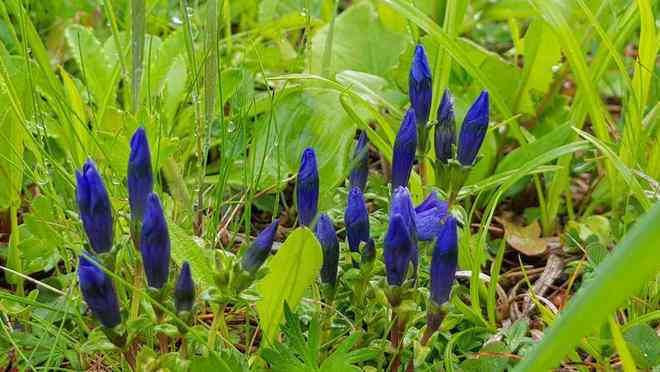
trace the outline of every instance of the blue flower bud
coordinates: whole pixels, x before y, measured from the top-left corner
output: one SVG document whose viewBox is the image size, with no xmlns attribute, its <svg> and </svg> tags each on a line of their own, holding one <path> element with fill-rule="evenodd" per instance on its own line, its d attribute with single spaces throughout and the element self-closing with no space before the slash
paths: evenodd
<svg viewBox="0 0 660 372">
<path fill-rule="evenodd" d="M 442 221 L 447 214 L 448 206 L 447 202 L 439 200 L 436 193 L 432 192 L 422 203 L 415 208 L 416 215 L 415 217 L 417 232 L 417 238 L 422 241 L 430 241 L 436 238 L 442 227 Z"/>
<path fill-rule="evenodd" d="M 436 159 L 446 165 L 448 161 L 452 156 L 452 147 L 455 143 L 455 120 L 452 96 L 447 88 L 444 93 L 438 110 L 437 117 L 438 123 L 435 129 L 435 139 L 434 143 L 435 147 L 435 153 Z"/>
<path fill-rule="evenodd" d="M 430 270 L 431 278 L 430 282 L 431 287 L 430 296 L 436 305 L 441 305 L 449 300 L 450 293 L 455 277 L 457 266 L 458 253 L 457 232 L 457 225 L 454 217 L 448 216 L 438 236 L 432 257 Z"/>
<path fill-rule="evenodd" d="M 457 158 L 460 163 L 465 166 L 471 166 L 474 162 L 484 139 L 487 131 L 489 119 L 489 99 L 487 91 L 483 91 L 475 101 L 468 111 L 463 122 L 460 133 Z"/>
<path fill-rule="evenodd" d="M 174 295 L 175 308 L 177 313 L 180 313 L 184 311 L 191 311 L 194 303 L 195 295 L 195 288 L 190 268 L 188 261 L 184 261 L 178 278 L 175 286 Z"/>
<path fill-rule="evenodd" d="M 128 187 L 129 203 L 131 211 L 131 218 L 135 221 L 141 221 L 143 217 L 146 202 L 149 195 L 153 190 L 153 180 L 150 151 L 145 129 L 141 127 L 136 130 L 132 137 L 130 143 L 131 150 L 128 165 L 127 183 Z"/>
<path fill-rule="evenodd" d="M 407 188 L 403 187 L 397 187 L 392 194 L 392 199 L 390 205 L 390 211 L 389 213 L 390 219 L 395 215 L 400 215 L 402 218 L 413 245 L 411 259 L 413 263 L 413 267 L 416 269 L 418 265 L 417 234 L 417 230 L 415 216 L 416 215 L 411 196 Z"/>
<path fill-rule="evenodd" d="M 307 226 L 311 226 L 317 213 L 319 194 L 319 176 L 315 152 L 312 148 L 306 148 L 302 155 L 301 164 L 298 173 L 296 185 L 296 192 L 298 215 L 299 224 Z"/>
<path fill-rule="evenodd" d="M 333 286 L 336 284 L 339 258 L 339 240 L 338 242 L 336 231 L 331 220 L 326 213 L 321 213 L 315 227 L 315 234 L 321 246 L 323 253 L 323 262 L 320 273 L 322 282 L 331 284 Z"/>
<path fill-rule="evenodd" d="M 92 248 L 95 252 L 100 253 L 110 251 L 113 241 L 113 220 L 111 206 L 108 194 L 102 179 L 97 170 L 95 165 L 91 160 L 87 160 L 83 167 L 82 172 L 76 171 L 77 186 L 76 193 L 76 198 L 84 228 Z"/>
<path fill-rule="evenodd" d="M 352 168 L 349 177 L 349 183 L 351 187 L 359 187 L 363 192 L 365 189 L 368 176 L 368 140 L 366 132 L 362 131 L 359 137 L 351 159 L 351 166 Z"/>
<path fill-rule="evenodd" d="M 415 223 L 415 211 L 410 193 L 406 187 L 398 187 L 393 192 L 391 201 L 389 214 L 390 218 L 397 214 L 398 214 L 402 217 L 407 229 L 409 230 L 413 239 L 416 230 Z"/>
<path fill-rule="evenodd" d="M 418 126 L 424 126 L 428 120 L 432 97 L 432 78 L 430 69 L 423 45 L 420 44 L 416 46 L 411 66 L 409 77 L 409 97 L 411 105 L 415 112 Z"/>
<path fill-rule="evenodd" d="M 391 216 L 387 231 L 384 240 L 384 260 L 387 278 L 389 285 L 394 286 L 400 286 L 404 282 L 410 261 L 414 252 L 415 245 L 411 236 L 410 231 L 403 217 L 399 213 Z"/>
<path fill-rule="evenodd" d="M 112 328 L 116 326 L 121 322 L 121 318 L 118 300 L 116 294 L 112 281 L 95 263 L 93 258 L 89 258 L 84 255 L 79 257 L 79 263 L 78 272 L 80 289 L 84 300 L 89 307 L 96 318 L 105 328 Z"/>
<path fill-rule="evenodd" d="M 361 242 L 368 243 L 370 236 L 369 217 L 363 193 L 358 187 L 353 187 L 350 191 L 348 197 L 348 201 L 344 216 L 344 223 L 345 223 L 347 239 L 349 247 L 352 252 L 359 252 L 359 247 Z"/>
<path fill-rule="evenodd" d="M 242 268 L 247 271 L 253 274 L 260 268 L 269 256 L 277 230 L 279 219 L 276 219 L 260 233 L 258 235 L 243 255 L 242 260 Z"/>
<path fill-rule="evenodd" d="M 141 233 L 140 246 L 146 278 L 149 286 L 158 289 L 163 288 L 167 282 L 169 273 L 170 247 L 170 241 L 167 224 L 159 198 L 155 193 L 151 193 L 147 198 L 145 206 L 144 215 Z"/>
<path fill-rule="evenodd" d="M 393 148 L 392 167 L 392 189 L 402 186 L 407 187 L 415 158 L 417 142 L 417 133 L 415 125 L 415 113 L 413 109 L 409 109 L 406 113 L 395 139 Z"/>
</svg>

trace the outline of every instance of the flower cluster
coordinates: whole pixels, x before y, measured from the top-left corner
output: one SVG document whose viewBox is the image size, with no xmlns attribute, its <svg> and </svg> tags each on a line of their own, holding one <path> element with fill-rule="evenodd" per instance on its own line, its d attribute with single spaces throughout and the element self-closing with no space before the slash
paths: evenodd
<svg viewBox="0 0 660 372">
<path fill-rule="evenodd" d="M 85 252 L 80 256 L 78 270 L 79 283 L 83 298 L 95 316 L 104 327 L 111 329 L 122 323 L 119 303 L 111 277 L 111 271 L 102 268 L 102 255 L 112 254 L 114 236 L 112 208 L 107 190 L 101 176 L 92 160 L 88 160 L 80 171 L 76 171 L 77 186 L 76 191 L 76 199 L 80 213 L 80 217 L 91 248 L 97 257 Z M 130 144 L 131 153 L 129 159 L 127 177 L 129 203 L 131 210 L 131 232 L 135 244 L 141 253 L 143 266 L 148 286 L 161 291 L 167 286 L 170 270 L 170 241 L 167 223 L 159 197 L 153 191 L 153 181 L 150 151 L 145 130 L 140 127 L 132 137 Z M 194 286 L 188 262 L 184 262 L 176 286 L 174 296 L 177 311 L 189 311 L 194 301 Z"/>
</svg>

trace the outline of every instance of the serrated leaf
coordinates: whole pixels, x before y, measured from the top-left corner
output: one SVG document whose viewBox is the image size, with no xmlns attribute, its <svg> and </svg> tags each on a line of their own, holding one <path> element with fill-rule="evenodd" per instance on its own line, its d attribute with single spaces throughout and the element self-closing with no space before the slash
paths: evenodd
<svg viewBox="0 0 660 372">
<path fill-rule="evenodd" d="M 319 274 L 322 262 L 322 253 L 320 245 L 311 231 L 304 226 L 293 231 L 280 248 L 275 256 L 270 262 L 269 267 L 270 271 L 262 280 L 257 283 L 257 290 L 262 297 L 257 304 L 260 325 L 266 339 L 272 343 L 276 334 L 283 315 L 283 307 L 285 302 L 293 308 L 299 303 L 306 288 L 310 286 Z"/>
</svg>

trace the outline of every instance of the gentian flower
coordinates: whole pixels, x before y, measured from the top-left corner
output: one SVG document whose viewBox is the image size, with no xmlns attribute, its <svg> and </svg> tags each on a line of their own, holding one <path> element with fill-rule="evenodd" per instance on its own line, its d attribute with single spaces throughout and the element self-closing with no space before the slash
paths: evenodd
<svg viewBox="0 0 660 372">
<path fill-rule="evenodd" d="M 270 253 L 277 230 L 279 219 L 276 219 L 260 233 L 258 235 L 243 255 L 242 260 L 242 268 L 247 271 L 253 274 L 260 268 L 268 257 Z"/>
<path fill-rule="evenodd" d="M 170 247 L 170 242 L 167 224 L 160 201 L 157 195 L 152 192 L 147 198 L 142 226 L 140 244 L 140 249 L 147 280 L 149 286 L 158 289 L 163 288 L 167 282 L 169 273 Z"/>
<path fill-rule="evenodd" d="M 363 192 L 365 189 L 368 176 L 368 140 L 366 132 L 362 131 L 359 137 L 351 159 L 351 164 L 352 168 L 349 177 L 349 183 L 351 187 L 359 187 Z"/>
<path fill-rule="evenodd" d="M 361 242 L 368 243 L 370 239 L 369 222 L 369 217 L 363 193 L 358 187 L 353 187 L 350 191 L 348 197 L 348 204 L 344 216 L 344 221 L 346 228 L 347 239 L 349 247 L 352 252 L 359 252 L 359 247 Z"/>
<path fill-rule="evenodd" d="M 487 91 L 483 91 L 471 106 L 466 115 L 460 132 L 457 156 L 458 161 L 464 166 L 472 166 L 475 160 L 486 134 L 489 120 L 489 99 Z"/>
<path fill-rule="evenodd" d="M 319 194 L 319 176 L 315 152 L 312 148 L 306 148 L 302 155 L 301 164 L 298 173 L 296 185 L 296 193 L 299 224 L 307 226 L 311 226 L 317 213 Z"/>
<path fill-rule="evenodd" d="M 145 129 L 141 127 L 136 130 L 132 137 L 130 143 L 131 150 L 128 164 L 127 183 L 128 187 L 129 203 L 131 211 L 131 217 L 133 221 L 141 221 L 143 217 L 146 202 L 149 195 L 153 190 L 153 180 L 150 151 Z"/>
<path fill-rule="evenodd" d="M 446 89 L 444 92 L 437 114 L 438 123 L 435 130 L 434 146 L 436 159 L 446 165 L 448 161 L 452 156 L 452 147 L 455 143 L 455 120 L 453 102 L 450 91 Z"/>
<path fill-rule="evenodd" d="M 406 113 L 395 139 L 393 148 L 392 167 L 392 189 L 402 186 L 407 187 L 414 161 L 417 142 L 417 134 L 415 124 L 415 110 L 409 109 Z"/>
<path fill-rule="evenodd" d="M 112 328 L 116 326 L 121 322 L 121 318 L 118 300 L 116 294 L 112 280 L 92 261 L 95 259 L 82 255 L 79 259 L 79 263 L 78 272 L 80 289 L 84 300 L 91 310 L 94 315 L 105 328 Z"/>
<path fill-rule="evenodd" d="M 194 303 L 195 292 L 195 288 L 191 273 L 190 267 L 188 261 L 184 261 L 178 278 L 175 286 L 174 295 L 175 308 L 177 313 L 180 313 L 184 311 L 191 311 Z"/>
<path fill-rule="evenodd" d="M 417 126 L 423 128 L 428 120 L 432 97 L 432 78 L 430 69 L 423 45 L 418 44 L 415 49 L 410 71 L 409 76 L 409 98 L 416 115 Z"/>
<path fill-rule="evenodd" d="M 101 253 L 110 251 L 113 241 L 113 220 L 111 206 L 108 194 L 102 179 L 97 170 L 95 165 L 92 160 L 87 160 L 83 167 L 82 172 L 76 171 L 77 186 L 76 193 L 76 198 L 84 228 L 90 242 L 92 248 L 96 253 Z"/>
<path fill-rule="evenodd" d="M 386 270 L 387 279 L 390 286 L 398 286 L 402 285 L 405 279 L 408 267 L 415 250 L 414 248 L 415 244 L 411 235 L 409 228 L 406 223 L 404 217 L 399 214 L 391 216 L 387 231 L 384 240 L 384 259 Z"/>
<path fill-rule="evenodd" d="M 434 208 L 441 207 L 445 202 L 439 199 L 438 195 L 436 191 L 433 191 L 427 195 L 427 196 L 419 205 L 414 208 L 415 213 L 420 213 Z"/>
<path fill-rule="evenodd" d="M 447 215 L 448 203 L 438 199 L 436 192 L 431 192 L 422 203 L 415 208 L 415 219 L 417 231 L 417 238 L 422 241 L 430 241 L 436 238 L 442 227 L 442 220 Z"/>
<path fill-rule="evenodd" d="M 411 196 L 407 188 L 403 187 L 399 187 L 394 190 L 390 204 L 390 210 L 389 214 L 390 218 L 397 214 L 398 214 L 403 218 L 407 228 L 410 232 L 412 238 L 414 239 L 416 229 L 415 224 L 415 213 L 416 215 Z"/>
<path fill-rule="evenodd" d="M 431 298 L 436 305 L 441 305 L 449 300 L 450 293 L 455 277 L 457 266 L 458 253 L 457 242 L 457 225 L 454 217 L 449 216 L 444 223 L 438 236 L 432 257 L 431 264 L 431 289 L 430 294 Z"/>
<path fill-rule="evenodd" d="M 326 213 L 320 214 L 315 227 L 315 234 L 321 246 L 323 253 L 323 262 L 320 275 L 322 283 L 328 283 L 333 286 L 336 284 L 339 258 L 339 243 L 335 229 L 331 220 Z"/>
</svg>

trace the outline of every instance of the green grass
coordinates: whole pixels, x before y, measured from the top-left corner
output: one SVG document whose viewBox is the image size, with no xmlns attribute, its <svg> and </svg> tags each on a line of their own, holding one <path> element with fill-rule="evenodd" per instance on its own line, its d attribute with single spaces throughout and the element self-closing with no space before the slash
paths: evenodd
<svg viewBox="0 0 660 372">
<path fill-rule="evenodd" d="M 535 0 L 470 1 L 460 0 L 172 0 L 6 0 L 0 4 L 0 365 L 7 370 L 129 370 L 134 358 L 140 370 L 347 370 L 380 371 L 400 362 L 403 370 L 410 362 L 418 371 L 538 371 L 564 367 L 580 370 L 654 370 L 660 367 L 660 307 L 658 246 L 660 217 L 660 99 L 658 2 L 650 0 L 581 0 L 570 2 Z M 458 126 L 479 91 L 488 89 L 491 99 L 490 127 L 476 163 L 451 210 L 463 225 L 459 235 L 459 271 L 442 325 L 426 345 L 420 343 L 426 324 L 431 243 L 421 243 L 419 279 L 395 314 L 388 304 L 382 243 L 388 224 L 390 165 L 395 137 L 408 105 L 408 71 L 415 44 L 424 44 L 433 76 L 432 122 L 445 87 L 453 91 Z M 190 261 L 198 293 L 193 315 L 176 314 L 171 297 L 144 287 L 140 256 L 130 239 L 130 214 L 126 185 L 129 139 L 138 126 L 146 128 L 150 143 L 156 191 L 163 203 L 172 241 L 170 293 L 182 262 Z M 75 200 L 76 172 L 88 158 L 95 160 L 110 195 L 115 223 L 114 250 L 100 261 L 114 282 L 124 321 L 116 331 L 128 335 L 127 347 L 114 346 L 83 302 L 76 273 L 78 255 L 89 248 Z M 338 286 L 332 297 L 316 277 L 321 256 L 310 233 L 297 228 L 293 187 L 302 151 L 310 146 L 317 152 L 320 177 L 320 210 L 330 215 L 338 231 L 341 248 Z M 366 193 L 377 260 L 359 270 L 352 266 L 343 223 L 352 153 L 357 130 L 366 131 L 370 142 L 370 176 Z M 278 252 L 254 283 L 234 269 L 253 238 L 273 219 L 280 218 Z M 434 190 L 447 197 L 447 191 L 435 186 L 432 145 L 415 168 L 409 186 L 416 204 Z M 548 248 L 542 255 L 526 255 L 524 249 L 543 239 Z M 400 319 L 406 319 L 401 346 L 392 343 Z M 556 260 L 562 263 L 548 283 L 544 281 Z"/>
</svg>

